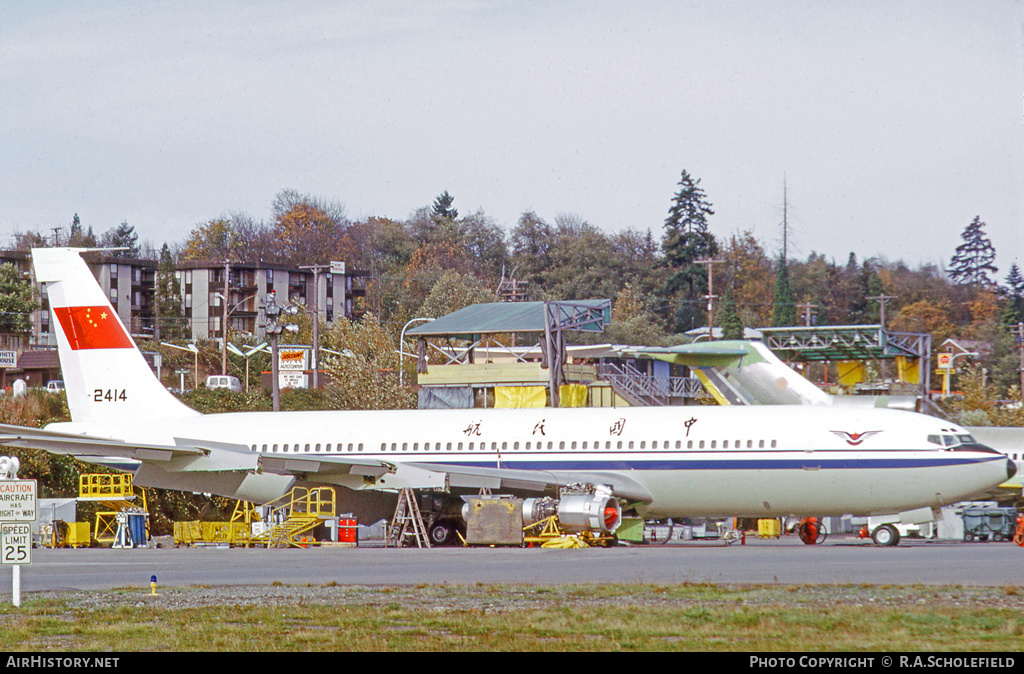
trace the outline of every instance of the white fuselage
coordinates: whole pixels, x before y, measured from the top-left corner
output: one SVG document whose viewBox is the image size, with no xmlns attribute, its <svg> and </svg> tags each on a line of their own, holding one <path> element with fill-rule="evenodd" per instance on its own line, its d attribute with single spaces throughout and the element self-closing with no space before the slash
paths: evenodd
<svg viewBox="0 0 1024 674">
<path fill-rule="evenodd" d="M 139 442 L 174 444 L 176 438 L 243 445 L 258 455 L 321 461 L 326 464 L 351 458 L 436 467 L 441 465 L 540 471 L 559 474 L 622 475 L 645 488 L 652 499 L 635 507 L 644 517 L 887 514 L 925 507 L 937 508 L 978 494 L 1007 478 L 1006 458 L 977 445 L 943 447 L 927 441 L 929 436 L 967 432 L 947 422 L 917 414 L 890 410 L 839 410 L 804 406 L 726 407 L 695 406 L 666 408 L 601 408 L 561 409 L 232 413 L 124 424 L 57 424 L 50 428 Z M 364 478 L 332 479 L 311 475 L 308 481 L 360 488 Z"/>
</svg>

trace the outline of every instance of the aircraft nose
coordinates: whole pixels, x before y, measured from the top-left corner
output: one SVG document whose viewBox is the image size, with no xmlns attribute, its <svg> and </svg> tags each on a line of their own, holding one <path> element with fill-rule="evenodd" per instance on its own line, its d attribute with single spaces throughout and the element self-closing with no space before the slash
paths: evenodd
<svg viewBox="0 0 1024 674">
<path fill-rule="evenodd" d="M 1017 471 L 1016 463 L 1012 460 L 1008 459 L 1007 462 L 1007 480 L 1013 478 Z"/>
</svg>

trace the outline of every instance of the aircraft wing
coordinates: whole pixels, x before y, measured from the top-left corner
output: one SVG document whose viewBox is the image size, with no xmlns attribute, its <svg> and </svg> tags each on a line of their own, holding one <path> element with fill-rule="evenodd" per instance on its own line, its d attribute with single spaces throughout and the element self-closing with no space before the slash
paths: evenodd
<svg viewBox="0 0 1024 674">
<path fill-rule="evenodd" d="M 264 456 L 260 458 L 263 471 L 291 475 L 304 480 L 348 487 L 359 490 L 391 490 L 403 488 L 457 490 L 499 489 L 503 491 L 541 493 L 572 484 L 588 483 L 611 486 L 614 496 L 633 502 L 650 502 L 653 498 L 644 486 L 625 476 L 600 471 L 582 472 L 571 472 L 479 467 L 420 462 L 390 462 L 344 456 Z"/>
<path fill-rule="evenodd" d="M 127 442 L 122 440 L 12 425 L 0 424 L 0 445 L 41 450 L 56 454 L 68 455 L 87 460 L 99 458 L 116 458 L 143 463 L 150 462 L 161 465 L 165 470 L 178 471 L 250 470 L 258 467 L 258 458 L 243 446 L 175 438 L 178 444 L 166 445 Z"/>
<path fill-rule="evenodd" d="M 584 473 L 466 466 L 420 462 L 396 462 L 358 457 L 330 455 L 260 455 L 253 452 L 247 446 L 176 437 L 174 445 L 133 443 L 115 439 L 11 425 L 0 424 L 0 445 L 40 450 L 85 459 L 114 458 L 146 464 L 165 472 L 257 471 L 290 476 L 307 481 L 342 486 L 358 490 L 394 490 L 404 488 L 474 490 L 486 488 L 517 492 L 541 493 L 572 484 L 587 483 L 608 485 L 616 496 L 632 502 L 649 502 L 652 496 L 641 484 L 623 475 L 598 471 Z"/>
</svg>

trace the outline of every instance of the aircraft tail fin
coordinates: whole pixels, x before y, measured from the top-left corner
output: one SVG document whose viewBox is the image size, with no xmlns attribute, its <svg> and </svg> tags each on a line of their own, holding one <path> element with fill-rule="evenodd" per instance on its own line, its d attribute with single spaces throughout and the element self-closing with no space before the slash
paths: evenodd
<svg viewBox="0 0 1024 674">
<path fill-rule="evenodd" d="M 37 281 L 44 283 L 55 325 L 59 354 L 71 416 L 74 422 L 112 422 L 130 420 L 199 416 L 198 412 L 186 406 L 165 389 L 155 376 L 80 254 L 87 249 L 48 248 L 32 250 L 32 255 Z"/>
</svg>

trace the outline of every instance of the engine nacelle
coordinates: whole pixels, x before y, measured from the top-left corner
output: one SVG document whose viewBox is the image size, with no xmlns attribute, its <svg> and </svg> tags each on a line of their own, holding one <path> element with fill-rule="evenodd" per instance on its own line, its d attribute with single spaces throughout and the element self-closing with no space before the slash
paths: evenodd
<svg viewBox="0 0 1024 674">
<path fill-rule="evenodd" d="M 621 507 L 618 501 L 610 495 L 600 493 L 596 494 L 567 494 L 556 500 L 549 497 L 524 499 L 522 509 L 524 526 L 538 522 L 552 515 L 557 515 L 559 524 L 563 530 L 570 532 L 595 531 L 601 533 L 614 533 L 621 522 Z"/>
</svg>

